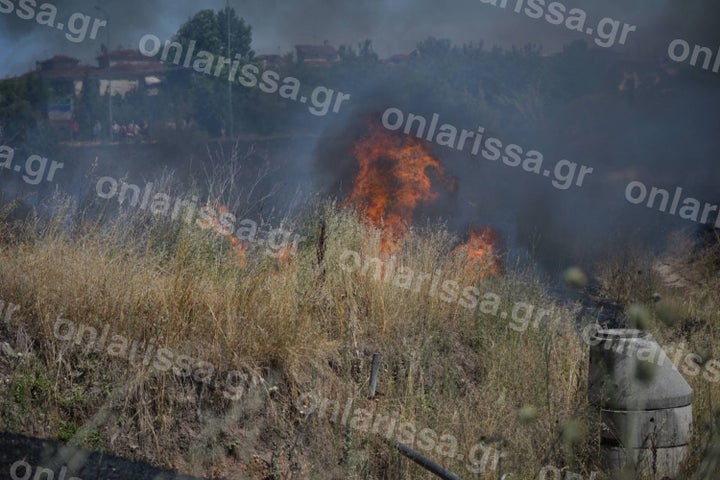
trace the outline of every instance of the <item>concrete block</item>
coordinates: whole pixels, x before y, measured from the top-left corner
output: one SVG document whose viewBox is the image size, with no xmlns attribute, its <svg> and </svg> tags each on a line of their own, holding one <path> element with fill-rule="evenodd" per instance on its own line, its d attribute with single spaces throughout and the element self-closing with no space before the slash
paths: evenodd
<svg viewBox="0 0 720 480">
<path fill-rule="evenodd" d="M 602 431 L 601 436 L 603 443 L 635 448 L 668 447 L 683 446 L 688 443 L 692 433 L 692 405 L 671 409 L 636 411 L 627 411 L 601 410 Z"/>
<path fill-rule="evenodd" d="M 631 469 L 637 475 L 641 475 L 653 480 L 660 480 L 665 477 L 676 478 L 680 470 L 680 466 L 687 452 L 687 447 L 674 447 L 653 449 L 625 449 L 621 447 L 609 446 L 601 446 L 601 461 L 604 469 L 611 471 L 621 471 L 630 460 L 630 465 L 634 465 Z"/>
</svg>

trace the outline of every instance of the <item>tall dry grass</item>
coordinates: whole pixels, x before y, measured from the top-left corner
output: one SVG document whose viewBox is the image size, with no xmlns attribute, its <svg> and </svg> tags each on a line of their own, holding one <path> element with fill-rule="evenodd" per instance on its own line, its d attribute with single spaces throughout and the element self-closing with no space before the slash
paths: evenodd
<svg viewBox="0 0 720 480">
<path fill-rule="evenodd" d="M 22 357 L 0 360 L 0 378 L 8 387 L 0 392 L 2 430 L 60 438 L 210 478 L 433 478 L 371 435 L 299 410 L 297 400 L 307 393 L 386 415 L 457 439 L 457 453 L 466 454 L 479 441 L 506 454 L 499 465 L 488 468 L 482 479 L 513 472 L 516 478 L 534 478 L 542 467 L 550 464 L 589 476 L 596 467 L 597 426 L 585 396 L 587 352 L 576 332 L 578 308 L 556 300 L 539 274 L 529 267 L 510 267 L 502 276 L 480 279 L 462 261 L 449 255 L 457 240 L 440 226 L 412 230 L 397 255 L 397 263 L 421 272 L 442 271 L 442 277 L 501 297 L 500 311 L 510 312 L 517 301 L 556 312 L 550 319 L 519 333 L 511 328 L 509 319 L 445 302 L 424 289 L 416 293 L 340 267 L 339 260 L 345 249 L 380 259 L 380 232 L 366 226 L 357 215 L 330 202 L 318 205 L 312 214 L 289 226 L 308 237 L 296 255 L 283 261 L 264 254 L 262 245 L 249 246 L 246 268 L 237 267 L 226 239 L 192 225 L 128 212 L 103 222 L 78 221 L 73 208 L 60 208 L 52 219 L 27 221 L 4 236 L 0 254 L 0 290 L 3 300 L 21 305 L 19 312 L 0 332 Z M 140 342 L 156 338 L 163 347 L 212 363 L 218 372 L 241 370 L 258 379 L 235 403 L 224 398 L 220 387 L 133 365 L 122 359 L 83 350 L 82 346 L 56 339 L 52 328 L 58 316 L 101 329 L 109 324 L 112 332 Z M 694 384 L 699 399 L 697 425 L 707 420 L 717 394 L 715 385 Z M 374 351 L 383 354 L 378 399 L 367 400 L 370 359 Z M 479 478 L 465 470 L 468 462 L 429 451 L 428 455 L 464 478 Z M 693 312 L 715 319 L 717 308 L 708 302 L 689 305 Z M 700 427 L 690 464 L 700 462 L 699 451 L 709 435 Z"/>
</svg>

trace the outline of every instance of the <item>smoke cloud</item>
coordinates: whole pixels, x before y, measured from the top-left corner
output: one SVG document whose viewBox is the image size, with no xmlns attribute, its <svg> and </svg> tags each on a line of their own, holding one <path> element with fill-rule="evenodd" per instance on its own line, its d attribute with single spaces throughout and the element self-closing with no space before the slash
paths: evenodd
<svg viewBox="0 0 720 480">
<path fill-rule="evenodd" d="M 685 84 L 680 97 L 671 93 L 657 105 L 643 100 L 610 112 L 608 104 L 596 98 L 548 121 L 540 130 L 527 131 L 527 125 L 497 126 L 485 118 L 455 119 L 459 128 L 473 128 L 486 124 L 508 143 L 543 144 L 545 156 L 555 161 L 565 158 L 591 166 L 605 175 L 631 175 L 633 171 L 644 173 L 648 185 L 682 186 L 699 198 L 715 200 L 718 173 L 716 141 L 718 92 L 705 85 Z M 544 54 L 556 53 L 575 40 L 588 39 L 587 35 L 511 12 L 515 0 L 508 0 L 506 9 L 487 4 L 489 0 L 454 0 L 441 5 L 435 0 L 230 0 L 230 5 L 253 27 L 253 49 L 259 54 L 292 52 L 294 44 L 351 44 L 370 38 L 379 56 L 411 52 L 427 37 L 448 38 L 456 45 L 483 42 L 485 47 L 539 44 Z M 494 169 L 435 147 L 451 174 L 459 178 L 457 204 L 451 211 L 455 228 L 484 219 L 496 224 L 499 218 L 512 218 L 519 227 L 517 234 L 530 249 L 535 238 L 543 238 L 545 253 L 573 255 L 581 251 L 595 253 L 609 248 L 609 232 L 633 232 L 644 240 L 654 240 L 675 225 L 643 208 L 630 209 L 621 189 L 599 181 L 572 192 L 561 192 L 534 178 L 518 178 L 522 173 Z M 614 45 L 612 53 L 662 63 L 670 41 L 679 38 L 718 50 L 720 32 L 714 23 L 720 16 L 720 4 L 714 0 L 612 0 L 608 1 L 566 0 L 565 5 L 585 9 L 592 24 L 607 16 L 638 26 L 628 45 Z M 383 88 L 371 80 L 353 95 L 354 105 L 370 104 L 341 116 L 318 145 L 298 144 L 298 173 L 309 174 L 316 159 L 320 170 L 313 172 L 317 184 L 347 191 L 353 168 L 351 160 L 344 160 L 355 133 L 361 131 L 358 119 L 393 105 L 393 96 L 404 87 Z M 9 14 L 0 14 L 0 78 L 20 74 L 34 67 L 36 61 L 58 54 L 71 55 L 91 64 L 106 40 L 105 30 L 95 39 L 76 44 L 65 40 L 64 33 Z M 128 0 L 121 2 L 100 1 L 96 3 L 109 14 L 110 47 L 136 48 L 140 37 L 148 32 L 162 39 L 171 37 L 186 20 L 201 9 L 222 9 L 224 0 L 210 0 L 200 4 L 191 0 Z M 104 19 L 94 2 L 78 0 L 55 0 L 60 18 L 78 12 Z M 416 103 L 419 112 L 431 116 L 434 107 Z"/>
<path fill-rule="evenodd" d="M 565 44 L 582 37 L 580 33 L 568 31 L 540 20 L 534 21 L 506 10 L 484 4 L 479 0 L 454 0 L 441 9 L 434 0 L 306 0 L 289 2 L 284 0 L 231 0 L 230 5 L 253 26 L 254 49 L 259 53 L 287 53 L 298 43 L 321 43 L 326 40 L 335 45 L 350 44 L 369 38 L 381 56 L 412 51 L 418 42 L 430 36 L 448 38 L 457 44 L 482 41 L 489 46 L 521 46 L 528 43 L 541 44 L 546 52 L 558 51 Z M 637 41 L 630 48 L 648 49 L 667 43 L 680 33 L 702 40 L 718 39 L 718 34 L 712 22 L 719 8 L 710 0 L 691 0 L 684 2 L 633 0 L 614 0 L 600 4 L 589 0 L 575 0 L 566 4 L 585 9 L 589 17 L 598 19 L 607 16 L 638 25 Z M 110 19 L 111 48 L 122 46 L 135 48 L 140 37 L 145 33 L 152 33 L 162 38 L 170 37 L 185 20 L 202 8 L 221 9 L 226 3 L 221 0 L 210 0 L 199 4 L 191 0 L 129 0 L 121 2 L 74 0 L 56 0 L 52 2 L 58 9 L 60 17 L 68 17 L 75 12 L 82 12 L 95 17 L 105 18 L 96 5 L 108 12 Z M 37 61 L 59 53 L 91 61 L 107 38 L 103 35 L 76 45 L 66 41 L 62 33 L 19 18 L 14 14 L 0 14 L 0 77 L 23 73 Z M 22 0 L 10 0 L 16 7 Z M 511 7 L 517 0 L 507 0 Z"/>
</svg>

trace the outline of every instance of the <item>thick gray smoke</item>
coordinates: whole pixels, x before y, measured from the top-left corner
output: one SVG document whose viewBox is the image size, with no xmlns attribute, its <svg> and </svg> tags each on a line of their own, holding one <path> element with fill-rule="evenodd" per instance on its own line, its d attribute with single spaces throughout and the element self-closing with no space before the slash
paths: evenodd
<svg viewBox="0 0 720 480">
<path fill-rule="evenodd" d="M 283 53 L 291 51 L 295 43 L 321 43 L 326 40 L 333 44 L 352 44 L 370 37 L 381 56 L 412 51 L 418 42 L 430 36 L 450 39 L 457 44 L 484 41 L 486 45 L 521 46 L 528 43 L 541 44 L 547 52 L 557 51 L 562 45 L 583 36 L 540 20 L 534 21 L 476 0 L 456 0 L 445 3 L 440 9 L 436 0 L 307 0 L 299 1 L 277 0 L 231 0 L 230 5 L 253 26 L 253 48 L 259 53 Z M 224 0 L 209 0 L 201 3 L 191 0 L 125 0 L 121 2 L 78 0 L 54 0 L 59 17 L 68 17 L 76 11 L 100 18 L 105 18 L 94 6 L 99 5 L 110 14 L 110 46 L 136 47 L 139 39 L 144 33 L 152 33 L 162 38 L 170 37 L 183 22 L 200 9 L 220 9 L 226 4 Z M 585 9 L 592 19 L 609 16 L 638 25 L 638 40 L 634 48 L 650 48 L 654 40 L 667 43 L 667 35 L 684 34 L 702 39 L 717 37 L 711 20 L 717 16 L 708 11 L 711 1 L 692 0 L 671 3 L 667 0 L 613 0 L 605 3 L 592 0 L 576 0 L 567 4 Z M 23 73 L 38 60 L 60 53 L 91 61 L 106 39 L 104 31 L 95 39 L 76 44 L 67 41 L 61 32 L 18 18 L 15 13 L 0 14 L 0 77 Z M 42 5 L 40 0 L 4 0 L 17 5 L 21 3 Z M 509 9 L 517 0 L 507 0 Z"/>
<path fill-rule="evenodd" d="M 717 119 L 718 89 L 706 85 L 683 87 L 681 98 L 672 91 L 656 106 L 640 99 L 625 110 L 607 111 L 608 105 L 597 100 L 543 126 L 521 134 L 524 125 L 498 127 L 486 118 L 450 119 L 459 128 L 474 128 L 484 124 L 507 143 L 540 144 L 547 159 L 567 158 L 596 168 L 596 176 L 633 175 L 633 168 L 648 185 L 683 186 L 696 197 L 715 202 L 717 179 Z M 229 3 L 252 27 L 253 49 L 258 53 L 289 53 L 295 44 L 319 44 L 326 40 L 336 46 L 371 39 L 376 52 L 382 57 L 414 50 L 418 43 L 429 37 L 450 39 L 455 45 L 483 42 L 485 47 L 540 44 L 544 53 L 558 52 L 574 40 L 588 39 L 587 35 L 511 12 L 516 0 L 507 0 L 506 10 L 489 4 L 492 0 L 454 0 L 442 3 L 434 0 L 233 0 Z M 522 172 L 489 168 L 440 148 L 435 150 L 452 173 L 461 179 L 453 220 L 457 225 L 514 216 L 529 248 L 535 238 L 542 238 L 545 254 L 562 252 L 573 258 L 578 251 L 591 252 L 605 250 L 615 233 L 637 231 L 642 239 L 654 239 L 673 225 L 657 228 L 652 222 L 669 225 L 661 215 L 639 207 L 632 210 L 623 197 L 623 189 L 597 181 L 575 192 L 555 191 L 540 179 L 526 178 Z M 720 10 L 717 0 L 565 0 L 566 6 L 583 8 L 588 14 L 588 26 L 607 16 L 638 26 L 627 45 L 615 45 L 610 51 L 661 63 L 670 42 L 679 38 L 717 50 L 720 40 L 720 29 L 716 29 Z M 137 48 L 139 38 L 146 33 L 169 39 L 188 18 L 201 9 L 221 9 L 225 0 L 135 0 L 111 1 L 55 0 L 59 19 L 78 11 L 100 19 L 105 16 L 94 7 L 97 3 L 110 15 L 110 47 Z M 68 42 L 62 32 L 0 12 L 0 77 L 20 74 L 34 67 L 36 61 L 62 53 L 93 63 L 107 32 L 79 43 Z M 314 155 L 326 156 L 330 167 L 315 173 L 319 184 L 332 185 L 341 182 L 346 191 L 352 165 L 337 161 L 348 145 L 335 148 L 322 143 L 314 153 L 310 144 L 297 147 L 297 168 L 310 175 Z M 334 133 L 353 132 L 359 116 L 370 112 L 357 104 L 381 111 L 394 103 L 393 95 L 405 87 L 401 84 L 389 89 L 368 83 L 353 93 L 353 110 L 346 111 Z M 437 107 L 424 104 L 422 97 L 417 104 L 420 114 L 431 115 Z M 569 80 L 583 81 L 579 71 L 569 71 Z M 35 0 L 11 0 L 16 5 Z"/>
<path fill-rule="evenodd" d="M 105 19 L 105 13 L 95 8 L 99 5 L 109 16 L 110 47 L 114 49 L 119 47 L 130 48 L 137 48 L 139 38 L 146 33 L 151 33 L 161 38 L 168 38 L 173 35 L 181 24 L 199 10 L 204 8 L 219 9 L 225 3 L 221 1 L 207 1 L 200 4 L 191 0 L 182 0 L 150 2 L 139 0 L 130 0 L 119 2 L 104 0 L 53 0 L 49 2 L 57 7 L 57 22 L 65 21 L 76 12 L 82 13 L 94 18 Z M 33 20 L 27 20 L 17 17 L 18 7 L 24 4 L 37 13 L 44 1 L 26 0 L 6 0 L 2 3 L 12 3 L 15 7 L 11 13 L 0 13 L 0 78 L 23 73 L 35 66 L 35 62 L 59 54 L 69 55 L 82 60 L 86 63 L 95 64 L 95 57 L 100 51 L 100 46 L 107 43 L 107 32 L 103 28 L 95 39 L 86 38 L 81 42 L 76 43 L 68 41 L 64 32 L 38 24 Z"/>
</svg>

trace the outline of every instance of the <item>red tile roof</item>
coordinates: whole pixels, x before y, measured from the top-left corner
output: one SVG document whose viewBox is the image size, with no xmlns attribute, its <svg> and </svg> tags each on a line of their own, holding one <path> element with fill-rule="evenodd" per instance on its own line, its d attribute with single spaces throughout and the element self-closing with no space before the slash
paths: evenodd
<svg viewBox="0 0 720 480">
<path fill-rule="evenodd" d="M 127 49 L 121 49 L 106 53 L 105 53 L 97 57 L 99 60 L 108 58 L 112 61 L 113 60 L 121 60 L 132 61 L 151 60 L 150 58 L 142 54 L 139 50 Z"/>
</svg>

